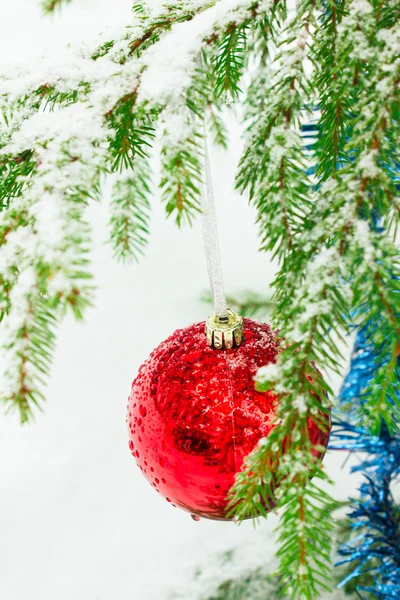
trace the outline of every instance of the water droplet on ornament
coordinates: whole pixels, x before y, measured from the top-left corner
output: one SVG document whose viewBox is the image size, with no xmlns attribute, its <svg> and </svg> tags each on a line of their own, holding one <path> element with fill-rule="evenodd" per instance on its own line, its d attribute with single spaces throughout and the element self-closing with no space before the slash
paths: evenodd
<svg viewBox="0 0 400 600">
<path fill-rule="evenodd" d="M 162 483 L 166 484 L 166 479 L 164 478 L 162 478 L 161 482 L 162 480 Z"/>
<path fill-rule="evenodd" d="M 166 497 L 167 502 L 171 502 L 171 499 L 167 497 L 167 499 Z"/>
<path fill-rule="evenodd" d="M 154 468 L 152 467 L 150 467 L 150 471 L 153 472 L 154 472 Z"/>
<path fill-rule="evenodd" d="M 200 517 L 198 515 L 192 514 L 190 515 L 193 520 L 197 522 L 200 521 Z"/>
</svg>

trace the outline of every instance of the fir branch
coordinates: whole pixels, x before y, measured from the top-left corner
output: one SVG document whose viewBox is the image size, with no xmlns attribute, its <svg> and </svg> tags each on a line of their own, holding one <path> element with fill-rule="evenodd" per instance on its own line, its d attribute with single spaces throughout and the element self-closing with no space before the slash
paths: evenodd
<svg viewBox="0 0 400 600">
<path fill-rule="evenodd" d="M 233 295 L 227 295 L 226 297 L 227 305 L 234 311 L 245 317 L 254 319 L 263 320 L 272 313 L 273 307 L 273 303 L 271 298 L 255 292 L 249 291 L 241 291 L 243 292 L 238 292 Z M 203 295 L 202 300 L 208 303 L 212 303 L 212 298 L 210 292 Z"/>
<path fill-rule="evenodd" d="M 139 156 L 135 158 L 133 175 L 128 171 L 117 178 L 113 190 L 113 199 L 111 203 L 110 238 L 115 256 L 124 261 L 134 260 L 138 261 L 140 255 L 144 254 L 144 249 L 147 244 L 149 232 L 149 216 L 150 206 L 148 198 L 150 194 L 150 165 L 147 159 Z"/>
<path fill-rule="evenodd" d="M 330 497 L 315 483 L 310 483 L 310 477 L 326 482 L 328 478 L 321 464 L 314 457 L 324 449 L 310 440 L 308 426 L 309 418 L 323 430 L 327 427 L 328 402 L 326 396 L 331 390 L 320 374 L 311 368 L 314 363 L 320 368 L 339 369 L 338 359 L 339 353 L 331 327 L 333 318 L 343 326 L 343 318 L 348 312 L 344 299 L 337 293 L 333 282 L 334 254 L 330 251 L 324 259 L 308 266 L 308 272 L 301 286 L 296 282 L 296 293 L 292 287 L 284 292 L 279 300 L 279 321 L 282 327 L 280 332 L 286 340 L 287 348 L 278 355 L 277 364 L 261 368 L 258 374 L 259 390 L 273 390 L 280 395 L 275 427 L 248 459 L 244 472 L 239 475 L 232 490 L 232 507 L 239 518 L 265 512 L 263 505 L 276 504 L 281 510 L 280 539 L 281 543 L 279 572 L 290 598 L 317 598 L 320 587 L 324 588 L 329 580 L 330 540 L 333 524 L 329 514 Z M 326 273 L 328 263 L 332 279 L 327 281 L 321 274 Z M 288 340 L 301 339 L 301 343 L 290 344 Z"/>
<path fill-rule="evenodd" d="M 324 213 L 328 218 L 326 234 L 336 245 L 340 239 L 340 252 L 349 262 L 343 276 L 347 279 L 352 278 L 353 306 L 357 312 L 364 311 L 366 297 L 370 298 L 370 307 L 366 312 L 374 339 L 374 348 L 379 356 L 391 356 L 389 360 L 380 365 L 371 384 L 364 393 L 368 399 L 363 406 L 363 418 L 373 433 L 379 433 L 383 418 L 389 431 L 397 427 L 399 409 L 393 390 L 393 385 L 397 372 L 396 358 L 399 352 L 400 339 L 397 318 L 399 312 L 397 279 L 399 275 L 396 246 L 376 226 L 377 214 L 397 220 L 393 213 L 393 200 L 398 194 L 395 181 L 390 175 L 396 160 L 396 149 L 391 140 L 398 139 L 399 126 L 395 107 L 392 118 L 387 118 L 396 102 L 400 71 L 395 56 L 395 41 L 399 33 L 394 30 L 381 35 L 373 8 L 369 4 L 363 24 L 362 36 L 375 42 L 371 47 L 376 62 L 373 74 L 369 73 L 367 78 L 359 69 L 359 78 L 364 77 L 364 84 L 356 102 L 351 132 L 345 148 L 347 155 L 352 157 L 352 162 L 339 172 L 335 183 L 321 188 L 322 196 L 330 196 L 316 205 L 316 213 L 330 204 L 330 213 L 335 202 L 335 225 L 324 209 L 315 220 L 319 220 Z M 360 25 L 353 15 L 348 17 L 346 27 L 353 26 L 359 32 Z M 378 321 L 382 313 L 382 333 L 373 330 Z"/>
<path fill-rule="evenodd" d="M 36 102 L 34 102 L 33 107 L 44 110 L 48 109 L 51 111 L 60 106 L 68 106 L 77 102 L 81 99 L 83 100 L 90 91 L 90 84 L 87 82 L 79 82 L 77 88 L 65 91 L 58 90 L 56 86 L 48 84 L 39 86 L 39 87 L 34 93 L 34 98 L 36 95 Z"/>
<path fill-rule="evenodd" d="M 96 170 L 89 177 L 87 169 L 77 170 L 70 156 L 65 155 L 64 170 L 59 173 L 59 178 L 54 178 L 53 164 L 36 164 L 35 169 L 23 183 L 20 198 L 14 198 L 10 206 L 1 213 L 0 232 L 1 280 L 0 306 L 2 321 L 0 347 L 1 363 L 4 370 L 4 385 L 1 395 L 2 401 L 10 406 L 18 408 L 23 422 L 30 418 L 34 405 L 39 407 L 44 398 L 43 389 L 50 366 L 55 324 L 66 310 L 71 309 L 76 318 L 81 318 L 84 310 L 91 302 L 91 289 L 87 258 L 88 250 L 89 228 L 84 219 L 84 211 L 95 184 L 92 178 L 98 176 Z M 52 184 L 63 191 L 61 203 L 52 202 L 49 208 L 49 173 L 52 173 Z M 51 223 L 51 234 L 48 228 L 48 218 Z M 71 187 L 73 182 L 77 183 L 75 189 Z M 81 178 L 78 186 L 78 173 Z"/>
<path fill-rule="evenodd" d="M 148 48 L 159 40 L 161 36 L 169 31 L 176 24 L 192 20 L 196 14 L 200 13 L 207 10 L 215 5 L 216 0 L 196 4 L 195 8 L 185 3 L 181 4 L 171 5 L 168 7 L 167 11 L 158 15 L 153 20 L 142 4 L 138 4 L 133 7 L 134 10 L 146 27 L 146 31 L 141 37 L 137 38 L 130 43 L 129 56 L 136 55 L 138 58 Z"/>
<path fill-rule="evenodd" d="M 318 598 L 318 587 L 326 588 L 330 569 L 330 537 L 333 525 L 332 520 L 326 508 L 330 501 L 330 497 L 313 483 L 309 483 L 310 475 L 327 482 L 328 478 L 311 453 L 312 445 L 308 437 L 306 422 L 302 416 L 297 423 L 298 413 L 290 416 L 283 425 L 277 425 L 259 447 L 253 453 L 247 462 L 245 470 L 237 476 L 236 484 L 232 489 L 232 507 L 239 518 L 250 515 L 265 514 L 265 505 L 270 506 L 273 502 L 281 511 L 280 534 L 281 549 L 277 552 L 281 562 L 278 573 L 281 578 L 285 593 L 291 598 Z M 282 456 L 281 450 L 283 438 L 290 444 Z M 313 452 L 319 451 L 319 447 L 314 447 Z"/>
<path fill-rule="evenodd" d="M 218 101 L 215 96 L 215 79 L 212 67 L 207 52 L 202 51 L 195 69 L 192 75 L 192 84 L 187 91 L 186 102 L 187 107 L 200 119 L 204 119 L 205 114 L 207 109 L 210 105 L 214 105 Z"/>
<path fill-rule="evenodd" d="M 214 143 L 226 149 L 228 141 L 226 127 L 221 113 L 223 105 L 220 98 L 217 97 L 216 90 L 216 82 L 214 70 L 209 56 L 206 51 L 202 51 L 199 63 L 192 77 L 192 85 L 188 90 L 186 102 L 188 108 L 199 118 L 206 121 L 206 124 L 212 136 Z"/>
<path fill-rule="evenodd" d="M 166 135 L 161 152 L 161 178 L 160 185 L 162 192 L 162 199 L 165 203 L 167 217 L 174 213 L 176 222 L 179 228 L 184 221 L 191 225 L 196 214 L 201 212 L 200 201 L 202 178 L 202 135 L 194 129 L 184 138 L 174 145 Z"/>
<path fill-rule="evenodd" d="M 264 320 L 267 316 L 271 314 L 273 307 L 273 303 L 271 298 L 255 292 L 248 292 L 238 293 L 233 296 L 227 296 L 227 303 L 231 309 L 248 318 Z"/>
<path fill-rule="evenodd" d="M 53 262 L 47 269 L 47 292 L 49 296 L 50 305 L 60 310 L 61 315 L 69 309 L 76 319 L 83 319 L 84 311 L 93 303 L 93 294 L 92 275 L 90 271 L 90 262 L 88 257 L 90 249 L 90 239 L 91 231 L 88 223 L 85 218 L 86 201 L 90 196 L 83 187 L 69 193 L 66 198 L 68 203 L 65 209 L 65 227 L 60 243 L 60 250 L 68 253 L 68 261 Z M 82 202 L 82 196 L 85 196 L 85 203 Z M 98 176 L 95 171 L 94 177 Z"/>
<path fill-rule="evenodd" d="M 55 338 L 55 330 L 57 319 L 56 315 L 37 291 L 27 281 L 21 300 L 25 306 L 23 308 L 23 316 L 18 323 L 13 322 L 11 327 L 6 327 L 1 334 L 6 338 L 3 342 L 3 349 L 7 350 L 11 359 L 7 364 L 8 369 L 3 375 L 2 388 L 0 392 L 0 400 L 9 409 L 17 409 L 22 423 L 28 421 L 32 416 L 33 407 L 40 408 L 44 399 L 43 392 L 43 386 L 51 364 Z"/>
<path fill-rule="evenodd" d="M 333 0 L 316 23 L 315 42 L 311 49 L 311 56 L 315 69 L 314 84 L 318 94 L 317 104 L 321 112 L 318 124 L 318 135 L 314 148 L 317 167 L 316 174 L 319 179 L 324 180 L 331 176 L 341 165 L 350 159 L 344 149 L 346 138 L 350 126 L 352 101 L 355 97 L 357 88 L 354 84 L 354 72 L 360 68 L 358 62 L 352 70 L 348 69 L 349 48 L 342 45 L 338 51 L 338 31 L 346 6 L 346 0 Z"/>
<path fill-rule="evenodd" d="M 277 256 L 282 256 L 291 250 L 298 223 L 304 220 L 308 202 L 307 197 L 310 185 L 306 172 L 306 164 L 301 136 L 292 129 L 297 124 L 304 106 L 308 85 L 304 70 L 304 58 L 307 46 L 308 32 L 314 4 L 306 1 L 305 6 L 297 17 L 286 27 L 280 51 L 276 58 L 274 71 L 261 63 L 255 74 L 248 91 L 247 102 L 248 139 L 245 150 L 241 159 L 235 185 L 240 191 L 249 190 L 250 200 L 256 206 L 263 250 L 273 251 Z M 293 53 L 294 57 L 287 66 L 285 58 Z"/>
<path fill-rule="evenodd" d="M 354 282 L 354 304 L 362 309 L 363 315 L 362 323 L 371 339 L 378 358 L 378 364 L 370 384 L 363 390 L 361 412 L 364 426 L 368 427 L 374 435 L 379 433 L 384 422 L 390 434 L 397 430 L 400 417 L 400 404 L 396 392 L 400 371 L 398 363 L 398 357 L 400 353 L 400 327 L 398 321 L 400 310 L 399 294 L 400 290 L 400 264 L 398 260 L 398 249 L 381 233 L 365 232 L 358 245 L 358 255 L 368 252 L 369 259 L 361 266 L 361 261 L 357 261 L 357 270 Z M 365 297 L 370 298 L 370 304 L 366 306 Z"/>
<path fill-rule="evenodd" d="M 317 457 L 324 449 L 309 438 L 309 421 L 326 430 L 329 386 L 318 370 L 341 370 L 338 342 L 348 329 L 350 308 L 360 314 L 367 298 L 371 304 L 364 314 L 381 363 L 365 394 L 362 419 L 376 432 L 383 421 L 392 432 L 397 426 L 399 406 L 394 394 L 398 374 L 399 334 L 399 265 L 392 237 L 399 221 L 398 178 L 399 109 L 398 10 L 396 4 L 360 0 L 345 0 L 328 4 L 313 0 L 298 0 L 294 17 L 287 21 L 285 2 L 220 2 L 213 18 L 200 20 L 198 15 L 216 3 L 203 0 L 153 9 L 136 6 L 134 25 L 90 52 L 74 54 L 78 69 L 57 70 L 50 64 L 41 74 L 20 71 L 13 86 L 13 74 L 3 78 L 0 101 L 7 127 L 1 132 L 0 180 L 0 318 L 3 331 L 9 332 L 0 345 L 10 377 L 2 397 L 26 419 L 40 397 L 49 366 L 53 326 L 69 306 L 79 318 L 91 299 L 90 270 L 87 259 L 91 235 L 85 219 L 85 208 L 98 193 L 99 177 L 110 170 L 134 169 L 130 184 L 137 187 L 139 201 L 130 202 L 126 189 L 120 188 L 112 206 L 111 227 L 117 252 L 138 254 L 143 246 L 147 225 L 147 172 L 135 180 L 135 166 L 145 165 L 158 119 L 163 118 L 162 193 L 168 214 L 175 214 L 178 225 L 198 214 L 202 156 L 200 126 L 207 112 L 217 141 L 225 143 L 223 124 L 218 120 L 227 94 L 238 96 L 243 72 L 256 66 L 246 98 L 247 140 L 237 179 L 238 189 L 248 191 L 257 211 L 262 249 L 274 252 L 280 267 L 274 283 L 274 318 L 285 346 L 276 363 L 258 372 L 259 389 L 273 389 L 279 396 L 278 423 L 248 459 L 233 489 L 232 508 L 240 518 L 264 513 L 273 502 L 281 509 L 279 577 L 289 597 L 314 599 L 329 581 L 330 499 L 318 484 L 328 479 Z M 300 127 L 306 112 L 317 106 L 320 110 L 317 139 L 312 149 L 316 181 L 310 177 L 310 148 L 304 148 Z M 171 52 L 172 69 L 162 72 L 170 38 L 181 26 L 194 33 L 178 58 Z M 377 224 L 377 214 L 391 230 L 387 236 Z M 314 70 L 310 77 L 304 65 L 311 58 Z M 32 339 L 38 340 L 36 355 Z"/>
<path fill-rule="evenodd" d="M 212 137 L 213 142 L 224 149 L 228 149 L 228 134 L 227 129 L 222 116 L 216 107 L 210 104 L 208 114 L 208 119 L 207 123 Z"/>
<path fill-rule="evenodd" d="M 277 63 L 283 67 L 273 75 L 268 105 L 262 96 L 256 78 L 249 92 L 250 138 L 239 171 L 238 186 L 250 189 L 250 198 L 257 198 L 259 219 L 265 219 L 265 228 L 261 234 L 265 249 L 274 250 L 281 260 L 281 268 L 274 285 L 276 289 L 274 318 L 288 347 L 278 357 L 277 363 L 259 371 L 260 389 L 279 392 L 279 405 L 276 426 L 249 459 L 244 473 L 239 475 L 232 491 L 232 507 L 239 518 L 264 512 L 263 505 L 277 504 L 281 509 L 281 541 L 279 573 L 285 583 L 285 590 L 291 598 L 318 598 L 320 588 L 325 588 L 329 578 L 331 520 L 328 511 L 330 498 L 317 484 L 308 482 L 311 475 L 325 482 L 328 478 L 321 465 L 316 463 L 315 455 L 318 451 L 309 439 L 308 418 L 323 428 L 328 408 L 324 395 L 331 390 L 319 373 L 310 373 L 310 365 L 317 364 L 319 368 L 340 370 L 340 354 L 335 337 L 345 326 L 345 316 L 349 311 L 348 300 L 336 289 L 343 266 L 340 253 L 335 249 L 322 251 L 319 244 L 326 239 L 325 233 L 316 237 L 309 215 L 312 211 L 311 186 L 306 174 L 306 160 L 300 139 L 293 134 L 291 124 L 298 123 L 307 97 L 313 97 L 304 72 L 303 60 L 311 23 L 315 21 L 313 3 L 305 2 L 298 9 L 298 15 L 286 31 L 287 42 L 281 48 Z M 269 72 L 262 69 L 263 83 L 271 79 Z M 278 139 L 275 132 L 277 123 L 283 125 Z M 280 190 L 279 203 L 274 198 L 274 189 Z M 274 153 L 272 163 L 269 145 Z M 316 524 L 315 511 L 319 514 Z M 285 179 L 291 183 L 285 187 Z"/>
<path fill-rule="evenodd" d="M 147 57 L 147 50 L 180 23 L 194 19 L 198 13 L 211 7 L 215 3 L 203 1 L 194 6 L 188 4 L 148 11 L 136 6 L 137 27 L 124 32 L 120 40 L 105 41 L 97 51 L 70 54 L 76 69 L 62 65 L 55 78 L 54 65 L 49 61 L 43 61 L 39 75 L 23 69 L 18 72 L 17 93 L 10 74 L 3 78 L 4 93 L 0 99 L 6 125 L 0 140 L 2 151 L 0 171 L 4 184 L 1 189 L 2 231 L 13 228 L 13 236 L 7 235 L 0 250 L 2 256 L 0 307 L 3 322 L 12 322 L 17 304 L 12 297 L 26 271 L 35 273 L 37 289 L 60 317 L 69 307 L 79 319 L 91 300 L 90 272 L 87 258 L 89 231 L 84 218 L 85 208 L 93 197 L 97 197 L 99 176 L 111 170 L 131 169 L 135 161 L 144 161 L 152 144 L 157 119 L 166 106 L 167 100 L 148 100 L 143 92 L 143 77 L 153 64 Z M 201 154 L 199 134 L 193 129 L 163 149 L 163 192 L 168 214 L 176 212 L 177 222 L 190 221 L 199 210 L 199 187 L 201 180 Z M 182 103 L 196 97 L 197 106 L 192 103 L 190 120 L 203 118 L 207 107 L 219 142 L 225 144 L 223 124 L 217 116 L 222 106 L 216 96 L 215 77 L 210 59 L 206 74 L 197 79 L 196 69 L 191 70 L 185 87 L 177 90 L 174 101 L 179 111 Z M 237 8 L 226 7 L 204 28 L 203 41 L 199 37 L 195 50 L 198 57 L 203 44 L 203 59 L 214 56 L 220 39 L 229 31 L 236 16 L 237 26 L 248 28 L 265 8 L 261 2 L 249 3 L 245 8 L 239 3 Z M 45 214 L 52 215 L 52 231 L 49 235 Z M 193 67 L 190 52 L 181 66 Z"/>
<path fill-rule="evenodd" d="M 57 9 L 61 9 L 64 5 L 68 4 L 72 1 L 70 0 L 42 0 L 41 5 L 44 12 L 48 14 L 54 13 Z"/>
<path fill-rule="evenodd" d="M 105 115 L 107 124 L 113 132 L 109 137 L 109 149 L 110 159 L 113 171 L 133 168 L 133 162 L 136 156 L 144 159 L 149 156 L 148 152 L 152 144 L 152 140 L 155 136 L 155 130 L 154 123 L 158 115 L 157 108 L 146 112 L 142 108 L 137 106 L 137 99 L 138 85 L 136 89 L 123 97 Z"/>
<path fill-rule="evenodd" d="M 215 84 L 215 93 L 217 98 L 224 94 L 230 94 L 233 99 L 237 97 L 241 91 L 239 85 L 242 75 L 244 66 L 246 43 L 246 34 L 247 30 L 245 25 L 239 25 L 233 23 L 221 39 L 218 48 L 218 52 L 215 58 L 214 66 Z"/>
<path fill-rule="evenodd" d="M 281 588 L 279 579 L 266 573 L 264 567 L 258 567 L 239 576 L 230 578 L 220 584 L 213 594 L 201 600 L 243 600 L 246 598 L 253 600 L 280 600 L 281 596 Z"/>
<path fill-rule="evenodd" d="M 15 156 L 7 157 L 0 159 L 0 212 L 8 207 L 11 200 L 21 196 L 26 178 L 30 176 L 34 170 L 35 164 L 32 158 L 33 152 L 28 150 L 21 153 Z"/>
<path fill-rule="evenodd" d="M 279 572 L 287 583 L 286 590 L 292 598 L 317 598 L 319 585 L 324 586 L 328 577 L 329 537 L 331 525 L 327 516 L 327 498 L 322 491 L 307 482 L 310 474 L 314 472 L 307 449 L 295 445 L 307 438 L 306 418 L 310 417 L 321 425 L 320 417 L 326 410 L 324 402 L 317 404 L 316 397 L 323 399 L 329 388 L 320 376 L 312 374 L 312 385 L 309 379 L 309 365 L 314 363 L 323 369 L 340 370 L 340 354 L 335 338 L 346 330 L 346 317 L 350 312 L 350 307 L 370 297 L 373 314 L 367 311 L 366 316 L 376 323 L 379 314 L 383 313 L 386 326 L 376 342 L 389 348 L 389 362 L 385 362 L 369 388 L 364 413 L 368 412 L 368 425 L 375 431 L 382 418 L 392 427 L 398 419 L 394 383 L 397 379 L 398 327 L 396 323 L 398 312 L 398 272 L 391 243 L 381 234 L 367 233 L 373 224 L 374 208 L 389 210 L 387 199 L 394 195 L 395 189 L 381 164 L 388 164 L 387 157 L 393 147 L 386 140 L 387 119 L 383 119 L 383 114 L 393 102 L 392 91 L 383 103 L 379 97 L 379 78 L 383 76 L 378 71 L 358 96 L 359 107 L 350 130 L 341 130 L 351 137 L 341 152 L 352 159 L 345 168 L 337 173 L 339 145 L 334 136 L 326 140 L 329 162 L 319 170 L 321 179 L 335 173 L 336 180 L 330 180 L 316 189 L 316 201 L 305 208 L 306 218 L 298 221 L 292 235 L 292 244 L 284 247 L 289 251 L 283 258 L 275 284 L 276 319 L 288 348 L 278 356 L 277 364 L 260 369 L 258 377 L 262 389 L 279 391 L 278 424 L 248 461 L 244 474 L 240 474 L 233 489 L 232 506 L 239 518 L 264 512 L 262 498 L 267 505 L 275 503 L 282 508 L 280 564 Z M 259 151 L 249 171 L 248 181 L 241 173 L 243 183 L 255 194 L 262 164 Z M 367 19 L 363 20 L 364 36 L 377 35 L 373 10 L 367 8 Z M 315 527 L 313 511 L 308 505 L 310 492 L 319 507 L 322 530 L 311 531 Z M 291 478 L 283 465 L 294 465 L 300 461 L 295 452 L 299 452 L 302 477 Z M 357 18 L 353 10 L 342 28 L 358 27 Z M 387 93 L 389 81 L 393 82 L 393 95 L 397 85 L 396 67 L 385 80 Z M 348 292 L 343 294 L 339 281 L 350 281 L 354 296 Z M 269 244 L 275 241 L 277 226 L 276 221 L 270 225 Z M 373 115 L 364 111 L 367 102 L 380 112 Z M 311 540 L 321 540 L 320 552 L 314 553 Z M 388 50 L 380 64 L 393 64 Z M 374 152 L 373 162 L 365 158 L 365 148 Z M 315 477 L 323 479 L 327 477 L 318 465 Z M 262 185 L 269 189 L 270 183 L 264 171 Z M 381 43 L 376 43 L 376 52 L 385 51 Z M 391 129 L 398 127 L 394 118 Z M 293 565 L 298 568 L 293 579 Z M 388 45 L 393 45 L 393 39 L 389 36 Z M 288 81 L 283 73 L 280 82 Z M 291 110 L 285 117 L 292 118 Z M 262 114 L 259 108 L 254 116 Z"/>
</svg>

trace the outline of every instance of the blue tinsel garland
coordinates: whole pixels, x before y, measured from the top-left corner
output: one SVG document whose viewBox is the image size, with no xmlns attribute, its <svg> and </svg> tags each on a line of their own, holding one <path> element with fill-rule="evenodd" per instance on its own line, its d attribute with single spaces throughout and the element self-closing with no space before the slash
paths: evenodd
<svg viewBox="0 0 400 600">
<path fill-rule="evenodd" d="M 357 592 L 360 598 L 364 597 L 362 592 L 370 592 L 379 600 L 400 600 L 400 507 L 395 501 L 392 494 L 393 484 L 400 474 L 400 433 L 391 435 L 383 425 L 380 437 L 372 437 L 368 432 L 356 425 L 355 412 L 362 401 L 362 391 L 370 381 L 376 367 L 376 358 L 368 342 L 366 331 L 360 328 L 357 335 L 349 372 L 342 387 L 339 398 L 338 417 L 331 440 L 330 448 L 343 449 L 363 453 L 360 461 L 351 471 L 363 473 L 363 480 L 359 489 L 359 498 L 351 501 L 349 517 L 354 536 L 350 541 L 342 545 L 339 550 L 340 561 L 337 565 L 349 564 L 351 572 L 339 586 L 343 586 L 352 578 L 367 574 L 372 584 L 357 586 Z M 400 399 L 400 392 L 396 395 Z"/>
</svg>

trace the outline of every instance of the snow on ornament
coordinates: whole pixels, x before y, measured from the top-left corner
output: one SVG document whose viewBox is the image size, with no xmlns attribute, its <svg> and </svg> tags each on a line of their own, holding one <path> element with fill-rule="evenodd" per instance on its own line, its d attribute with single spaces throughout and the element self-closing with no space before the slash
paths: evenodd
<svg viewBox="0 0 400 600">
<path fill-rule="evenodd" d="M 260 392 L 255 389 L 254 376 L 260 367 L 274 362 L 279 351 L 277 332 L 272 330 L 269 325 L 240 317 L 228 310 L 228 317 L 218 325 L 219 317 L 208 318 L 205 336 L 204 321 L 176 331 L 156 348 L 142 366 L 133 384 L 128 406 L 129 447 L 140 468 L 151 484 L 168 502 L 191 513 L 194 518 L 202 517 L 218 520 L 228 520 L 227 496 L 237 474 L 241 469 L 244 459 L 273 428 L 278 400 L 273 391 Z M 308 423 L 311 443 L 327 446 L 328 433 L 319 429 L 310 419 Z"/>
</svg>

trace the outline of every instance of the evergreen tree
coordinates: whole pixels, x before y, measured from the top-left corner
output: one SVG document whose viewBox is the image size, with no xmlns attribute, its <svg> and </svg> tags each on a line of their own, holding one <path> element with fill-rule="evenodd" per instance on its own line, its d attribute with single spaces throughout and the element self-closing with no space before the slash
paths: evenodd
<svg viewBox="0 0 400 600">
<path fill-rule="evenodd" d="M 325 428 L 331 390 L 323 376 L 329 368 L 340 373 L 341 356 L 338 344 L 348 331 L 353 315 L 370 333 L 375 352 L 383 357 L 365 391 L 358 422 L 373 434 L 396 431 L 400 414 L 396 390 L 399 375 L 400 333 L 400 267 L 395 239 L 400 213 L 396 176 L 399 163 L 400 101 L 400 6 L 397 0 L 300 0 L 289 11 L 284 0 L 184 0 L 157 6 L 134 4 L 131 23 L 100 44 L 71 48 L 69 64 L 54 65 L 51 58 L 1 74 L 0 187 L 0 300 L 2 380 L 0 398 L 6 408 L 17 408 L 24 423 L 36 407 L 42 407 L 57 325 L 68 310 L 80 319 L 94 298 L 88 254 L 91 231 L 85 214 L 89 204 L 101 198 L 101 184 L 106 174 L 117 173 L 110 209 L 110 238 L 115 255 L 122 259 L 137 259 L 146 246 L 152 179 L 150 156 L 156 135 L 161 139 L 161 188 L 167 216 L 172 215 L 179 227 L 190 223 L 199 215 L 205 120 L 212 139 L 224 148 L 228 143 L 222 108 L 233 103 L 243 104 L 246 141 L 235 184 L 256 208 L 262 249 L 278 258 L 279 267 L 273 286 L 273 320 L 286 344 L 276 364 L 261 369 L 256 380 L 260 390 L 275 389 L 279 394 L 279 424 L 249 457 L 232 490 L 231 506 L 238 519 L 258 514 L 273 498 L 281 512 L 279 581 L 284 595 L 311 600 L 330 587 L 332 500 L 326 490 L 327 475 L 324 466 L 316 463 L 308 433 L 309 418 Z M 61 8 L 68 0 L 44 0 L 46 12 Z M 310 141 L 302 126 L 309 119 L 317 133 Z M 372 227 L 379 212 L 383 228 Z"/>
</svg>

